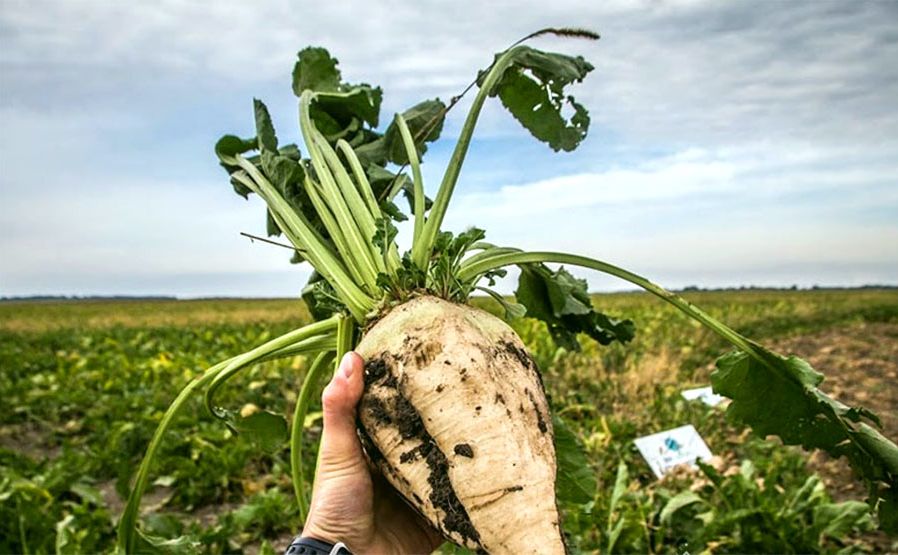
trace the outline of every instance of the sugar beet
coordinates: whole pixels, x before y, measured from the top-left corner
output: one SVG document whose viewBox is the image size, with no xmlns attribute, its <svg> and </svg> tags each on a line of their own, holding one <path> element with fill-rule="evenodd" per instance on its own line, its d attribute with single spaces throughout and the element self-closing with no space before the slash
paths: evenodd
<svg viewBox="0 0 898 555">
<path fill-rule="evenodd" d="M 359 433 L 371 460 L 409 504 L 453 542 L 491 553 L 564 553 L 564 547 L 554 489 L 556 466 L 551 419 L 538 369 L 514 331 L 504 322 L 485 311 L 428 296 L 418 297 L 394 309 L 367 332 L 356 349 L 366 360 L 366 390 L 359 408 Z"/>
</svg>

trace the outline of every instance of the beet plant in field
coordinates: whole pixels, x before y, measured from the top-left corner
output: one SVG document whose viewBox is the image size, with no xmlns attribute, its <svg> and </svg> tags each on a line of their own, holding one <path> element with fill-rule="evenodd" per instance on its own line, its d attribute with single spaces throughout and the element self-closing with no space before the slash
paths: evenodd
<svg viewBox="0 0 898 555">
<path fill-rule="evenodd" d="M 565 552 L 558 501 L 585 502 L 593 499 L 595 484 L 571 434 L 550 412 L 539 371 L 524 345 L 504 320 L 467 304 L 473 294 L 488 293 L 504 307 L 506 319 L 524 316 L 544 321 L 557 344 L 575 350 L 583 335 L 602 344 L 630 341 L 635 331 L 632 321 L 613 319 L 593 308 L 586 283 L 555 264 L 583 267 L 615 276 L 655 294 L 728 341 L 736 349 L 720 358 L 711 379 L 715 391 L 732 399 L 728 414 L 763 435 L 777 435 L 786 443 L 824 450 L 847 459 L 868 484 L 869 502 L 884 529 L 898 529 L 898 447 L 876 431 L 877 417 L 864 409 L 847 407 L 817 389 L 824 377 L 802 359 L 780 355 L 746 338 L 678 296 L 633 273 L 600 260 L 558 252 L 532 252 L 488 243 L 481 228 L 454 234 L 441 229 L 482 107 L 493 96 L 535 137 L 555 150 L 574 150 L 588 133 L 589 114 L 566 90 L 594 69 L 584 58 L 542 51 L 522 43 L 543 34 L 596 39 L 590 31 L 546 28 L 501 51 L 468 89 L 476 93 L 433 201 L 426 197 L 420 164 L 427 145 L 439 137 L 445 115 L 457 101 L 426 100 L 393 117 L 386 129 L 378 132 L 382 92 L 378 87 L 343 82 L 336 60 L 322 48 L 302 49 L 293 72 L 293 90 L 299 98 L 299 123 L 305 145 L 280 145 L 265 104 L 254 101 L 256 135 L 245 139 L 228 135 L 214 148 L 238 195 L 258 194 L 266 202 L 268 235 L 283 235 L 295 249 L 294 262 L 309 262 L 315 271 L 303 295 L 317 321 L 209 368 L 181 392 L 164 416 L 141 464 L 119 530 L 119 548 L 130 553 L 155 543 L 136 528 L 140 499 L 148 483 L 151 462 L 176 414 L 193 394 L 203 392 L 208 410 L 237 432 L 248 431 L 273 444 L 290 438 L 293 483 L 301 512 L 308 506 L 301 453 L 303 427 L 308 406 L 323 377 L 346 350 L 356 350 L 366 358 L 366 390 L 359 407 L 358 432 L 368 457 L 404 499 L 449 541 L 474 549 L 498 553 Z M 215 403 L 216 391 L 241 371 L 261 361 L 307 354 L 314 360 L 302 384 L 291 425 L 279 415 L 263 411 L 244 417 Z M 411 248 L 402 252 L 396 242 L 396 222 L 408 219 L 394 202 L 400 192 L 408 199 L 412 230 Z M 512 265 L 521 269 L 514 302 L 489 288 Z"/>
</svg>

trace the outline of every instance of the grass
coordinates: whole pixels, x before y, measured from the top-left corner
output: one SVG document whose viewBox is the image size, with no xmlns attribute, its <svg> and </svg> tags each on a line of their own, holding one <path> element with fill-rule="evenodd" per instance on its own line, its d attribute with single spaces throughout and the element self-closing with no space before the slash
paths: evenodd
<svg viewBox="0 0 898 555">
<path fill-rule="evenodd" d="M 165 407 L 188 380 L 209 365 L 309 321 L 304 305 L 298 300 L 203 300 L 179 301 L 0 303 L 0 391 L 5 405 L 0 424 L 0 552 L 108 552 L 131 475 Z M 588 507 L 565 507 L 567 532 L 574 550 L 607 549 L 612 538 L 615 551 L 664 552 L 681 550 L 684 540 L 696 551 L 776 550 L 778 546 L 751 542 L 783 536 L 795 549 L 890 548 L 882 537 L 859 532 L 866 526 L 859 520 L 835 538 L 822 532 L 805 538 L 826 511 L 816 508 L 788 518 L 774 515 L 785 499 L 802 492 L 812 473 L 805 453 L 751 436 L 726 421 L 722 411 L 681 400 L 679 390 L 707 383 L 713 357 L 722 353 L 723 344 L 678 313 L 643 294 L 596 295 L 595 303 L 610 313 L 633 318 L 639 335 L 628 347 L 587 345 L 581 353 L 556 350 L 541 325 L 524 319 L 515 325 L 543 370 L 552 403 L 581 438 L 600 483 L 599 495 Z M 255 552 L 284 544 L 299 526 L 289 478 L 289 458 L 285 447 L 266 453 L 246 437 L 235 436 L 205 414 L 196 401 L 166 441 L 143 523 L 149 532 L 166 537 L 187 536 L 209 552 Z M 760 291 L 692 293 L 687 297 L 737 329 L 758 340 L 799 344 L 802 337 L 840 337 L 868 333 L 872 324 L 892 334 L 898 324 L 898 291 L 827 291 L 798 292 Z M 724 476 L 718 486 L 708 474 L 683 474 L 657 483 L 632 446 L 634 437 L 691 422 L 706 439 Z M 308 361 L 298 358 L 287 362 L 263 364 L 248 371 L 222 392 L 221 401 L 234 409 L 251 404 L 288 415 Z M 661 520 L 663 510 L 674 496 L 692 491 L 703 499 Z M 614 504 L 611 494 L 622 462 L 626 471 L 622 494 Z M 789 529 L 786 522 L 804 522 L 801 533 Z M 880 360 L 886 371 L 894 370 L 895 360 Z M 310 448 L 306 467 L 312 469 L 316 450 Z M 726 507 L 732 497 L 738 496 L 740 507 Z M 830 502 L 824 492 L 813 507 Z M 712 521 L 699 527 L 701 513 Z M 741 468 L 749 460 L 755 474 Z"/>
<path fill-rule="evenodd" d="M 301 300 L 271 299 L 238 300 L 234 299 L 203 299 L 199 300 L 140 300 L 134 301 L 118 300 L 14 302 L 0 303 L 0 331 L 28 333 L 80 329 L 98 330 L 118 327 L 131 328 L 152 328 L 221 325 L 265 322 L 272 325 L 285 322 L 297 325 L 310 320 L 305 304 Z"/>
</svg>

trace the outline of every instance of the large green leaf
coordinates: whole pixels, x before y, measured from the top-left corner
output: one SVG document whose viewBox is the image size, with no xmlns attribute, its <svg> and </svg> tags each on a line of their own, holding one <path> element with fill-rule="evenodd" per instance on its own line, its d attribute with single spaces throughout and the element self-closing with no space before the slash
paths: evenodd
<svg viewBox="0 0 898 555">
<path fill-rule="evenodd" d="M 300 51 L 293 72 L 293 92 L 298 96 L 308 90 L 317 93 L 310 109 L 310 116 L 318 130 L 332 143 L 344 138 L 355 145 L 358 141 L 358 135 L 364 133 L 364 123 L 372 127 L 377 127 L 382 97 L 382 89 L 364 84 L 355 85 L 342 82 L 341 73 L 337 67 L 338 60 L 332 57 L 326 49 L 319 47 L 309 47 Z M 377 137 L 367 137 L 367 142 Z"/>
<path fill-rule="evenodd" d="M 247 139 L 243 139 L 234 135 L 225 135 L 217 141 L 214 149 L 221 166 L 227 171 L 229 175 L 240 169 L 233 164 L 235 155 L 242 154 L 257 148 L 257 142 L 255 138 Z M 231 178 L 231 183 L 234 190 L 237 194 L 245 198 L 251 193 L 251 190 L 241 183 Z"/>
<path fill-rule="evenodd" d="M 301 163 L 281 154 L 276 154 L 266 150 L 261 157 L 261 163 L 263 171 L 269 181 L 273 184 L 288 203 L 299 213 L 311 215 L 312 209 L 308 195 L 302 185 L 305 172 Z M 267 220 L 267 229 L 268 235 L 280 235 L 280 230 L 269 210 Z"/>
<path fill-rule="evenodd" d="M 258 150 L 263 151 L 277 152 L 277 148 L 278 142 L 268 109 L 262 101 L 258 99 L 254 99 L 254 110 Z"/>
<path fill-rule="evenodd" d="M 385 140 L 381 135 L 365 143 L 353 146 L 353 149 L 360 162 L 366 169 L 366 173 L 370 173 L 373 169 L 387 171 L 384 167 L 387 163 L 387 149 Z M 369 175 L 369 181 L 372 176 Z"/>
<path fill-rule="evenodd" d="M 491 95 L 498 95 L 503 104 L 515 118 L 539 140 L 546 143 L 554 150 L 573 151 L 587 134 L 590 121 L 587 110 L 571 96 L 565 94 L 565 87 L 583 79 L 594 67 L 579 56 L 573 57 L 562 54 L 546 52 L 523 46 L 517 49 L 513 62 L 501 77 Z M 569 118 L 564 115 L 565 110 L 573 110 L 573 115 Z"/>
<path fill-rule="evenodd" d="M 136 539 L 135 553 L 142 555 L 155 555 L 159 554 L 178 555 L 191 555 L 198 552 L 200 547 L 196 541 L 188 536 L 181 536 L 170 539 L 158 537 L 141 531 L 140 529 L 136 529 L 137 534 Z"/>
<path fill-rule="evenodd" d="M 266 151 L 261 155 L 262 168 L 271 183 L 276 186 L 286 200 L 290 201 L 299 191 L 293 189 L 300 189 L 305 173 L 303 166 L 298 162 L 282 154 Z"/>
<path fill-rule="evenodd" d="M 751 353 L 734 351 L 717 360 L 717 369 L 710 375 L 714 391 L 733 400 L 727 410 L 727 416 L 735 421 L 749 425 L 761 436 L 777 435 L 787 444 L 825 450 L 835 456 L 845 456 L 855 470 L 868 484 L 871 506 L 879 508 L 880 525 L 885 529 L 896 523 L 895 506 L 890 500 L 898 486 L 898 447 L 880 434 L 871 426 L 879 423 L 875 415 L 862 408 L 851 408 L 827 396 L 818 388 L 824 377 L 803 360 L 795 356 L 785 357 L 751 342 Z"/>
<path fill-rule="evenodd" d="M 677 494 L 668 500 L 660 513 L 659 518 L 660 523 L 664 526 L 669 526 L 675 514 L 682 509 L 688 506 L 698 503 L 706 503 L 698 494 L 690 490 L 686 490 Z"/>
<path fill-rule="evenodd" d="M 869 507 L 863 503 L 855 501 L 847 501 L 839 503 L 827 503 L 819 505 L 813 509 L 815 527 L 821 537 L 841 538 L 849 534 L 854 529 L 860 528 L 870 521 Z"/>
<path fill-rule="evenodd" d="M 588 503 L 594 499 L 597 486 L 595 475 L 589 465 L 584 449 L 574 434 L 564 423 L 560 417 L 553 415 L 554 438 L 557 464 L 556 487 L 556 495 L 559 501 L 580 504 Z"/>
<path fill-rule="evenodd" d="M 293 90 L 296 96 L 300 96 L 304 90 L 323 91 L 337 91 L 341 81 L 341 72 L 337 69 L 338 59 L 331 57 L 326 49 L 319 47 L 307 47 L 297 53 L 298 60 L 294 66 L 293 75 Z"/>
<path fill-rule="evenodd" d="M 273 452 L 283 446 L 287 439 L 288 429 L 286 421 L 283 416 L 267 411 L 258 411 L 246 417 L 235 417 L 233 424 L 237 431 L 245 434 L 259 444 L 265 451 Z"/>
<path fill-rule="evenodd" d="M 226 168 L 230 168 L 229 160 L 237 154 L 242 154 L 257 148 L 257 142 L 255 137 L 248 139 L 243 139 L 234 135 L 224 135 L 215 143 L 215 152 L 220 161 Z"/>
<path fill-rule="evenodd" d="M 615 320 L 593 309 L 585 280 L 576 278 L 563 268 L 554 271 L 541 264 L 522 264 L 516 295 L 517 301 L 527 308 L 527 316 L 544 321 L 556 343 L 570 350 L 579 350 L 580 346 L 576 336 L 582 332 L 604 345 L 617 341 L 625 343 L 631 340 L 635 333 L 635 326 L 631 320 Z"/>
<path fill-rule="evenodd" d="M 629 481 L 629 475 L 625 461 L 619 461 L 614 484 L 610 497 L 606 530 L 607 539 L 606 552 L 611 553 L 615 552 L 615 547 L 626 525 L 627 519 L 626 515 L 623 511 L 619 511 L 618 507 L 627 490 Z"/>
<path fill-rule="evenodd" d="M 378 87 L 374 87 L 364 84 L 358 85 L 344 85 L 340 92 L 330 93 L 319 93 L 310 107 L 310 116 L 318 129 L 329 141 L 334 142 L 341 138 L 351 141 L 357 133 L 363 131 L 362 122 L 374 127 L 378 125 L 380 108 L 382 99 L 382 90 Z"/>
<path fill-rule="evenodd" d="M 310 217 L 312 222 L 318 222 L 303 184 L 305 171 L 301 161 L 301 154 L 297 146 L 292 144 L 279 149 L 277 136 L 267 106 L 260 100 L 254 98 L 254 110 L 256 130 L 256 138 L 261 155 L 250 159 L 275 187 L 281 195 L 296 211 Z M 266 216 L 266 229 L 269 236 L 280 235 L 281 231 L 269 210 Z M 304 260 L 300 254 L 295 253 L 294 261 Z"/>
<path fill-rule="evenodd" d="M 438 99 L 424 101 L 403 112 L 402 115 L 416 144 L 419 160 L 427 150 L 426 143 L 434 141 L 439 138 L 444 123 L 446 107 L 444 103 Z M 384 146 L 387 158 L 395 164 L 408 164 L 407 154 L 397 126 L 393 121 L 384 134 Z"/>
<path fill-rule="evenodd" d="M 878 513 L 879 521 L 879 525 L 881 529 L 892 535 L 898 535 L 898 488 L 893 484 L 891 488 L 879 488 L 878 495 L 880 501 Z"/>
</svg>

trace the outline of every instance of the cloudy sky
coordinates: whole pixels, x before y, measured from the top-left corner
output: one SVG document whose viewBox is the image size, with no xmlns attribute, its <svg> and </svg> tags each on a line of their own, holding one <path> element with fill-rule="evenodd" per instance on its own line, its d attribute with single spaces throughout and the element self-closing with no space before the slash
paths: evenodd
<svg viewBox="0 0 898 555">
<path fill-rule="evenodd" d="M 483 116 L 448 219 L 449 227 L 484 226 L 491 242 L 528 248 L 572 251 L 612 261 L 671 287 L 898 283 L 898 2 L 792 2 L 614 1 L 490 2 L 487 14 L 481 2 L 304 2 L 80 1 L 1 0 L 0 15 L 0 295 L 55 294 L 296 295 L 310 269 L 290 265 L 282 249 L 248 242 L 238 232 L 264 234 L 264 211 L 258 200 L 245 201 L 233 194 L 211 151 L 214 141 L 223 133 L 251 134 L 253 95 L 267 101 L 282 139 L 299 140 L 289 76 L 297 49 L 310 44 L 325 46 L 339 58 L 345 79 L 380 84 L 385 90 L 384 119 L 423 98 L 453 96 L 508 42 L 544 26 L 579 26 L 602 32 L 599 42 L 541 40 L 533 45 L 583 55 L 597 68 L 574 92 L 593 117 L 590 136 L 574 154 L 555 154 L 534 140 L 494 103 Z M 467 107 L 463 103 L 452 113 L 441 142 L 428 153 L 424 178 L 433 193 Z M 595 290 L 625 289 L 625 284 L 593 275 L 589 281 Z"/>
</svg>

